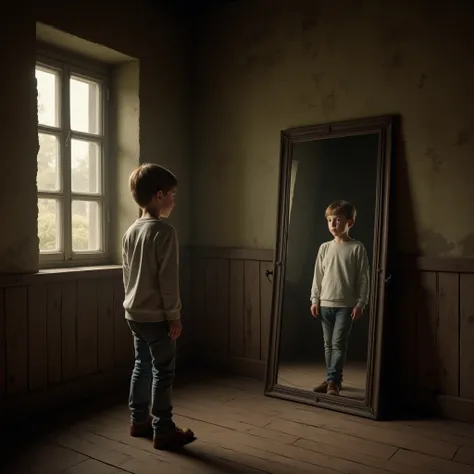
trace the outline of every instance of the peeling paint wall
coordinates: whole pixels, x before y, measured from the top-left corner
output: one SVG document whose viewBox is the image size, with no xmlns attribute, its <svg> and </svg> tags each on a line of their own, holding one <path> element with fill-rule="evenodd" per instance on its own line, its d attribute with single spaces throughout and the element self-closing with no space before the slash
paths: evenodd
<svg viewBox="0 0 474 474">
<path fill-rule="evenodd" d="M 394 211 L 391 224 L 396 230 L 397 251 L 435 256 L 474 256 L 474 190 L 472 186 L 474 171 L 474 19 L 472 6 L 468 1 L 454 0 L 443 8 L 427 0 L 415 0 L 406 4 L 369 0 L 323 2 L 318 0 L 239 1 L 201 19 L 194 33 L 199 41 L 195 60 L 197 96 L 194 113 L 195 129 L 193 140 L 193 231 L 198 245 L 262 248 L 275 248 L 280 130 L 290 127 L 393 113 L 401 115 L 402 125 L 393 159 Z"/>
<path fill-rule="evenodd" d="M 5 46 L 5 67 L 2 74 L 1 103 L 4 120 L 2 126 L 2 172 L 0 176 L 0 214 L 2 222 L 0 236 L 0 273 L 28 273 L 38 270 L 36 177 L 37 125 L 34 75 L 36 40 L 35 23 L 40 21 L 92 42 L 104 45 L 140 60 L 140 160 L 160 163 L 172 169 L 177 175 L 181 185 L 179 206 L 171 220 L 176 226 L 183 244 L 189 244 L 189 175 L 188 150 L 189 142 L 188 123 L 189 115 L 188 32 L 187 25 L 143 1 L 118 4 L 112 8 L 98 9 L 96 3 L 87 0 L 82 2 L 40 3 L 38 11 L 14 9 L 9 13 L 8 21 L 2 30 L 0 38 Z M 126 182 L 120 192 L 128 192 Z M 130 222 L 136 217 L 135 213 L 129 216 Z"/>
</svg>

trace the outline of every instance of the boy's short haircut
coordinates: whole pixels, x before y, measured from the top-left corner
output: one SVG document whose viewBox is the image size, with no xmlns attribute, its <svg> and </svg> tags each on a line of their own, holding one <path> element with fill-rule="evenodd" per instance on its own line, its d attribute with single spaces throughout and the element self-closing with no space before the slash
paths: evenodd
<svg viewBox="0 0 474 474">
<path fill-rule="evenodd" d="M 129 181 L 130 190 L 135 201 L 141 208 L 145 207 L 159 191 L 166 193 L 177 186 L 177 178 L 172 172 L 165 168 L 156 164 L 146 163 L 142 164 L 131 173 Z"/>
<path fill-rule="evenodd" d="M 325 212 L 325 217 L 334 216 L 343 216 L 347 219 L 353 219 L 355 220 L 357 212 L 355 206 L 351 203 L 347 201 L 343 200 L 335 201 L 328 206 Z"/>
</svg>

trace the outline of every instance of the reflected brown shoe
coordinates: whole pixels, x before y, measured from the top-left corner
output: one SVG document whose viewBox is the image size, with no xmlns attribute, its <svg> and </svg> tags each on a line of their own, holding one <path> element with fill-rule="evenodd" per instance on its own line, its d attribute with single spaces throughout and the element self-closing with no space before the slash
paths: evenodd
<svg viewBox="0 0 474 474">
<path fill-rule="evenodd" d="M 177 450 L 192 442 L 196 440 L 195 434 L 192 430 L 188 429 L 183 429 L 177 428 L 173 431 L 162 435 L 155 435 L 153 439 L 153 445 L 155 449 L 162 450 L 168 450 L 170 451 Z"/>
<path fill-rule="evenodd" d="M 331 381 L 328 383 L 327 390 L 327 394 L 331 395 L 335 395 L 335 396 L 339 395 L 339 387 L 337 383 L 333 381 Z"/>
<path fill-rule="evenodd" d="M 130 429 L 130 436 L 135 437 L 151 439 L 153 438 L 152 418 L 150 415 L 147 422 L 142 423 L 138 424 L 131 424 Z"/>
<path fill-rule="evenodd" d="M 313 392 L 318 393 L 327 393 L 328 383 L 327 381 L 323 381 L 322 383 L 313 389 Z"/>
</svg>

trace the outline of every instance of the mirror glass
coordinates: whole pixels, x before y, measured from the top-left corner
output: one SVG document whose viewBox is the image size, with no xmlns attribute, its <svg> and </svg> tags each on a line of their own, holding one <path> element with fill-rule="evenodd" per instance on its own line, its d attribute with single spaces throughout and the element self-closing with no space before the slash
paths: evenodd
<svg viewBox="0 0 474 474">
<path fill-rule="evenodd" d="M 281 323 L 277 373 L 277 384 L 331 396 L 345 397 L 363 401 L 366 397 L 369 326 L 372 315 L 368 293 L 371 289 L 374 236 L 376 217 L 377 170 L 379 151 L 379 133 L 366 133 L 349 136 L 320 139 L 293 143 L 291 150 L 291 167 L 288 211 L 289 215 L 286 255 L 283 278 Z M 329 206 L 338 201 L 344 201 L 342 208 L 326 212 Z M 316 301 L 311 296 L 320 298 L 317 310 L 311 305 Z M 355 217 L 347 213 L 348 209 L 356 209 Z M 363 312 L 353 310 L 357 307 L 363 307 Z M 347 239 L 344 231 L 348 229 Z"/>
</svg>

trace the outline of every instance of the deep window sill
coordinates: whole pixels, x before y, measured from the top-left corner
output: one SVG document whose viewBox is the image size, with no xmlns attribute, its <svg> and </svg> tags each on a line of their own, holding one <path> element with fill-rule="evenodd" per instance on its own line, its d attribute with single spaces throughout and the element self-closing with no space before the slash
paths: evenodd
<svg viewBox="0 0 474 474">
<path fill-rule="evenodd" d="M 81 279 L 104 278 L 121 278 L 122 272 L 122 265 L 98 265 L 96 266 L 85 266 L 44 269 L 40 269 L 37 273 L 27 274 L 0 275 L 0 287 L 25 286 L 43 283 L 60 283 L 68 281 L 73 281 Z"/>
</svg>

